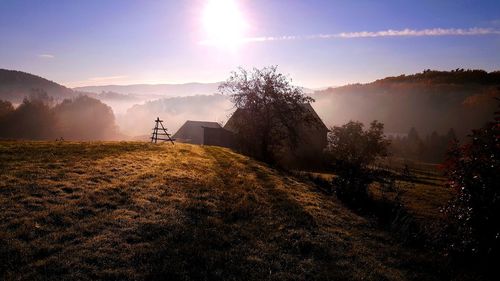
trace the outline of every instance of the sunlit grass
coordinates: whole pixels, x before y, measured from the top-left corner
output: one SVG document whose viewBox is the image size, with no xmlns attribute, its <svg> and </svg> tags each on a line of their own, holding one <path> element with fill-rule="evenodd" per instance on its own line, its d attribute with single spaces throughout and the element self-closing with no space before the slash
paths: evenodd
<svg viewBox="0 0 500 281">
<path fill-rule="evenodd" d="M 436 258 L 419 250 L 402 247 L 390 234 L 379 229 L 366 219 L 353 213 L 332 196 L 324 194 L 312 185 L 224 148 L 183 144 L 154 144 L 135 142 L 95 142 L 91 143 L 55 142 L 0 142 L 0 279 L 103 279 L 126 280 L 151 279 L 196 280 L 210 279 L 253 280 L 429 280 L 442 278 Z"/>
</svg>

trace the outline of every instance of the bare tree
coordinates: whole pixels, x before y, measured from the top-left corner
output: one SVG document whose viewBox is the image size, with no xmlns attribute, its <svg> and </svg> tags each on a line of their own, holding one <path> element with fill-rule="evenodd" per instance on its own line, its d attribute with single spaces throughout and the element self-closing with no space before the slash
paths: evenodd
<svg viewBox="0 0 500 281">
<path fill-rule="evenodd" d="M 218 88 L 220 92 L 229 96 L 237 109 L 231 125 L 237 132 L 237 138 L 242 149 L 253 156 L 270 163 L 275 163 L 280 153 L 287 153 L 298 141 L 298 124 L 303 124 L 308 117 L 304 104 L 315 101 L 310 97 L 306 96 L 300 88 L 292 85 L 290 79 L 277 71 L 277 65 L 260 69 L 255 68 L 250 72 L 242 68 L 232 73 L 230 77 Z"/>
</svg>

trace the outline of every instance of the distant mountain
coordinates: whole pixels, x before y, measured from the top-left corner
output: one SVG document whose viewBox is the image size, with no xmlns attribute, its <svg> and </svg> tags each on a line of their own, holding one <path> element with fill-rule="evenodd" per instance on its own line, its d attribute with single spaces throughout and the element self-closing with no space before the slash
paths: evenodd
<svg viewBox="0 0 500 281">
<path fill-rule="evenodd" d="M 61 100 L 65 98 L 70 98 L 76 95 L 74 91 L 54 82 L 38 76 L 28 73 L 14 70 L 0 69 L 0 100 L 7 100 L 15 103 L 20 102 L 26 97 L 30 96 L 34 90 L 43 90 L 56 100 Z"/>
<path fill-rule="evenodd" d="M 123 85 L 88 86 L 74 88 L 74 90 L 86 92 L 100 93 L 103 92 L 112 92 L 127 95 L 132 94 L 132 95 L 155 96 L 169 97 L 180 96 L 205 95 L 210 95 L 216 93 L 221 82 L 216 83 L 197 83 L 175 84 L 145 84 Z"/>
</svg>

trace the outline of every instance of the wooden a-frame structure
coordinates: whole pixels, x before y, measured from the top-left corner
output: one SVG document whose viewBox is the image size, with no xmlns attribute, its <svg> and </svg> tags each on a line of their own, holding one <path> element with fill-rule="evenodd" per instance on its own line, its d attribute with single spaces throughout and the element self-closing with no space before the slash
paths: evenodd
<svg viewBox="0 0 500 281">
<path fill-rule="evenodd" d="M 157 119 L 155 121 L 155 127 L 152 129 L 153 131 L 151 138 L 151 142 L 157 143 L 158 140 L 165 141 L 170 141 L 173 145 L 174 143 L 174 142 L 167 130 L 162 124 L 163 120 L 160 120 L 158 116 Z M 159 133 L 159 130 L 163 130 L 161 131 Z M 161 129 L 160 127 L 161 125 Z"/>
</svg>

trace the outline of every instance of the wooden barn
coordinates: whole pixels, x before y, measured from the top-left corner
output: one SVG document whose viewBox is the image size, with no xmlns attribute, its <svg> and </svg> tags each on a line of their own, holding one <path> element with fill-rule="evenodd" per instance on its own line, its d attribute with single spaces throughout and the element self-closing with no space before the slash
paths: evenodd
<svg viewBox="0 0 500 281">
<path fill-rule="evenodd" d="M 183 124 L 173 136 L 176 141 L 194 144 L 208 144 L 205 140 L 205 130 L 207 129 L 211 130 L 207 134 L 213 138 L 214 132 L 213 130 L 217 131 L 217 129 L 222 129 L 221 125 L 217 122 L 201 121 L 194 121 L 188 120 Z M 209 144 L 211 145 L 216 145 L 218 144 Z"/>
<path fill-rule="evenodd" d="M 295 147 L 293 153 L 288 153 L 286 154 L 292 158 L 299 155 L 302 158 L 316 157 L 319 154 L 327 147 L 327 136 L 329 129 L 323 122 L 311 105 L 309 103 L 303 104 L 305 111 L 309 116 L 303 118 L 310 120 L 307 124 L 305 120 L 303 124 L 297 124 L 297 126 L 300 136 L 297 147 Z M 251 118 L 251 116 L 246 116 L 241 109 L 237 109 L 226 123 L 223 129 L 237 135 L 237 126 L 238 122 L 244 122 L 244 118 Z M 284 161 L 293 161 L 293 159 L 288 159 Z"/>
<path fill-rule="evenodd" d="M 217 122 L 195 121 L 188 121 L 172 136 L 178 141 L 195 144 L 220 146 L 239 150 L 237 140 L 238 128 L 237 124 L 240 122 L 245 122 L 245 118 L 253 118 L 240 109 L 236 109 L 223 128 Z M 296 124 L 300 135 L 298 145 L 291 150 L 286 151 L 282 151 L 282 163 L 297 163 L 297 159 L 302 163 L 307 163 L 309 166 L 319 164 L 314 162 L 320 161 L 319 157 L 327 145 L 327 135 L 329 130 L 315 111 L 310 104 L 304 104 L 305 112 L 308 116 L 304 117 L 304 124 Z M 294 166 L 294 164 L 288 166 Z"/>
</svg>

